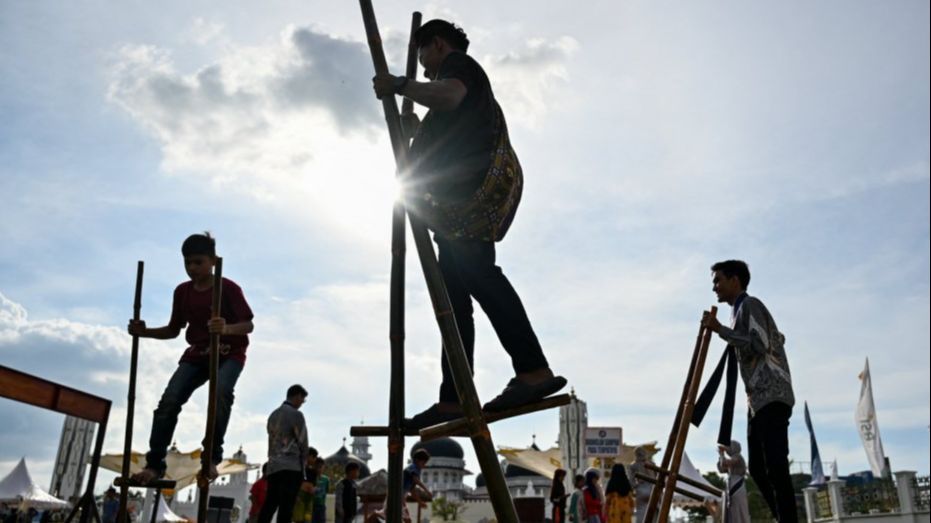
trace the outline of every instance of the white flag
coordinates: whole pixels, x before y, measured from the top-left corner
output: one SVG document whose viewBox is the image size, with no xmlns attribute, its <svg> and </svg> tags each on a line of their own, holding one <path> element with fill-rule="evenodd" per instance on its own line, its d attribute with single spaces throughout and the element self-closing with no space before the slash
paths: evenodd
<svg viewBox="0 0 931 523">
<path fill-rule="evenodd" d="M 865 449 L 870 466 L 875 477 L 883 477 L 885 472 L 885 459 L 875 412 L 868 359 L 867 358 L 864 370 L 859 376 L 861 383 L 861 390 L 856 412 L 856 420 L 860 437 Z"/>
</svg>

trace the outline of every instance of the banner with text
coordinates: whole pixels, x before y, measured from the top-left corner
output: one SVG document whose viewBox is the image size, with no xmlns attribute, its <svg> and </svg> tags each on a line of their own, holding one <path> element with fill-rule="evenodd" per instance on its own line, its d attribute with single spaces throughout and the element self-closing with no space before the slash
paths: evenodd
<svg viewBox="0 0 931 523">
<path fill-rule="evenodd" d="M 621 453 L 622 437 L 622 429 L 619 427 L 588 427 L 585 431 L 585 436 L 584 445 L 586 457 L 613 457 L 617 456 Z"/>
</svg>

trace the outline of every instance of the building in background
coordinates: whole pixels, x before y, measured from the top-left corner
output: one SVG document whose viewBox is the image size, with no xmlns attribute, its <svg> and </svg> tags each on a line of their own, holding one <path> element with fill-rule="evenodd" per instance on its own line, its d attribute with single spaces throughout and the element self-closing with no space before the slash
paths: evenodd
<svg viewBox="0 0 931 523">
<path fill-rule="evenodd" d="M 567 477 L 571 478 L 583 472 L 587 466 L 587 462 L 584 452 L 584 441 L 585 431 L 588 425 L 587 410 L 587 404 L 576 397 L 574 389 L 572 389 L 570 404 L 559 407 L 559 431 L 558 446 L 561 451 L 561 461 L 563 468 L 567 470 Z"/>
<path fill-rule="evenodd" d="M 80 498 L 83 493 L 84 476 L 89 457 L 92 453 L 96 423 L 76 417 L 67 416 L 64 421 L 50 487 L 48 492 L 58 498 L 70 501 Z"/>
<path fill-rule="evenodd" d="M 464 477 L 473 474 L 465 468 L 464 453 L 461 445 L 451 438 L 442 438 L 431 441 L 416 443 L 410 450 L 411 455 L 421 448 L 426 450 L 430 453 L 431 457 L 421 475 L 421 479 L 435 497 L 443 497 L 450 501 L 461 502 L 472 491 L 463 484 Z"/>
</svg>

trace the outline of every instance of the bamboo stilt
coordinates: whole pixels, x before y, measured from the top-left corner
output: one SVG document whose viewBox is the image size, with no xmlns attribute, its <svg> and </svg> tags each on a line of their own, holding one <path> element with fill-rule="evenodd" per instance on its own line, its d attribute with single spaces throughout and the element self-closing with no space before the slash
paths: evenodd
<svg viewBox="0 0 931 523">
<path fill-rule="evenodd" d="M 204 455 L 202 455 L 202 467 L 199 480 L 198 513 L 198 522 L 203 523 L 207 522 L 207 513 L 210 481 L 209 476 L 209 470 L 213 460 L 212 456 L 214 447 L 217 401 L 217 386 L 219 359 L 219 341 L 220 335 L 211 333 L 210 337 L 209 358 L 208 407 L 204 447 Z M 222 283 L 222 258 L 217 256 L 214 270 L 212 296 L 212 312 L 211 319 L 218 319 L 221 313 Z"/>
<path fill-rule="evenodd" d="M 486 423 L 492 423 L 519 416 L 569 404 L 571 400 L 570 394 L 561 394 L 516 408 L 503 411 L 485 414 Z M 425 428 L 419 431 L 404 429 L 403 433 L 407 436 L 420 436 L 422 441 L 427 441 L 448 436 L 467 436 L 467 424 L 464 417 L 438 425 Z M 350 436 L 359 437 L 364 436 L 369 437 L 388 436 L 390 427 L 384 426 L 370 426 L 363 425 L 350 427 Z"/>
<path fill-rule="evenodd" d="M 676 493 L 684 496 L 696 501 L 703 502 L 706 500 L 701 496 L 692 492 L 676 487 L 674 490 Z M 635 477 L 639 480 L 656 485 L 657 479 L 636 472 Z M 680 478 L 680 481 L 684 479 L 686 478 Z"/>
<path fill-rule="evenodd" d="M 660 523 L 666 523 L 671 506 L 683 454 L 694 406 L 712 332 L 702 324 L 700 326 L 690 366 L 667 446 L 658 472 L 657 480 L 651 494 L 644 521 L 652 523 L 657 516 Z M 713 307 L 703 315 L 716 316 L 717 308 Z"/>
<path fill-rule="evenodd" d="M 687 477 L 679 476 L 678 481 L 702 490 L 716 497 L 721 497 L 723 493 L 721 490 L 715 487 L 706 485 L 700 482 Z M 651 478 L 647 481 L 655 484 L 659 477 L 661 475 L 664 479 L 666 475 L 666 471 L 654 465 L 646 464 L 646 468 L 659 474 L 657 479 Z"/>
<path fill-rule="evenodd" d="M 402 517 L 402 488 L 404 461 L 404 434 L 403 423 L 405 415 L 405 375 L 404 356 L 405 328 L 404 324 L 405 296 L 406 220 L 405 210 L 401 202 L 394 202 L 392 218 L 392 251 L 390 301 L 391 380 L 389 402 L 388 461 L 388 500 L 386 506 L 386 516 L 388 521 L 400 521 Z M 418 11 L 412 14 L 411 30 L 408 50 L 406 75 L 410 78 L 416 77 L 417 68 L 417 50 L 414 40 L 414 33 L 420 27 L 422 16 Z M 411 100 L 404 100 L 404 114 L 413 113 L 413 106 Z M 402 146 L 408 146 L 406 137 Z"/>
<path fill-rule="evenodd" d="M 124 448 L 121 471 L 122 478 L 129 478 L 134 418 L 134 412 L 136 381 L 138 361 L 139 336 L 132 336 L 130 373 L 127 400 L 127 411 L 124 441 Z M 137 323 L 141 318 L 141 300 L 144 266 L 144 261 L 138 261 L 133 308 L 133 320 Z M 117 523 L 126 523 L 128 519 L 128 484 L 124 481 L 120 486 L 119 509 L 117 519 Z"/>
<path fill-rule="evenodd" d="M 471 372 L 431 241 L 425 226 L 416 216 L 410 215 L 412 233 L 442 336 L 444 350 L 451 368 L 455 385 L 468 423 L 470 435 L 483 473 L 498 521 L 502 523 L 518 523 L 518 518 L 497 459 L 490 433 L 482 416 L 481 407 L 472 379 Z M 403 173 L 409 166 L 408 151 L 400 126 L 397 104 L 394 96 L 385 96 L 382 101 L 398 171 Z M 376 74 L 389 74 L 371 0 L 359 0 Z"/>
</svg>

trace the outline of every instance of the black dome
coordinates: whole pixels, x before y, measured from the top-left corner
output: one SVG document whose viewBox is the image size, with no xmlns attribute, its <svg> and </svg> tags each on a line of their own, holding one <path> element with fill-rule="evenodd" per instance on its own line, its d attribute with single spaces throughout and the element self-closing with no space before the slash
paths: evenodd
<svg viewBox="0 0 931 523">
<path fill-rule="evenodd" d="M 480 473 L 476 476 L 475 483 L 476 488 L 486 487 L 486 483 L 483 474 Z"/>
<path fill-rule="evenodd" d="M 425 449 L 433 457 L 437 457 L 463 459 L 464 455 L 463 449 L 457 442 L 450 438 L 441 438 L 432 441 L 416 443 L 411 449 L 411 457 L 418 449 Z"/>
<path fill-rule="evenodd" d="M 344 445 L 338 451 L 324 460 L 327 467 L 332 467 L 342 471 L 349 462 L 354 462 L 360 465 L 360 471 L 359 478 L 362 479 L 369 477 L 371 475 L 370 470 L 363 460 L 352 454 L 348 450 Z"/>
</svg>

